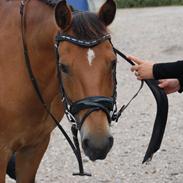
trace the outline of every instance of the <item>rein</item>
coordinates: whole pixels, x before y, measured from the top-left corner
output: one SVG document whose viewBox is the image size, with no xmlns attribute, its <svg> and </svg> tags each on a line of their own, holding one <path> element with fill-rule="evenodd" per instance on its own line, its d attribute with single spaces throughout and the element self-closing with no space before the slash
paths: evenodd
<svg viewBox="0 0 183 183">
<path fill-rule="evenodd" d="M 27 69 L 30 79 L 37 95 L 46 112 L 48 113 L 53 120 L 56 125 L 62 133 L 68 142 L 75 155 L 79 165 L 79 173 L 73 173 L 73 175 L 87 176 L 91 176 L 91 174 L 85 173 L 83 168 L 83 164 L 80 150 L 79 143 L 77 136 L 77 132 L 73 127 L 71 128 L 73 136 L 74 144 L 66 132 L 60 124 L 59 122 L 51 112 L 48 107 L 43 97 L 42 96 L 39 86 L 32 70 L 27 44 L 25 38 L 25 25 L 24 27 L 25 21 L 24 17 L 25 13 L 25 4 L 24 0 L 21 0 L 20 8 L 21 22 L 21 26 L 22 40 L 24 52 L 24 59 Z"/>
<path fill-rule="evenodd" d="M 101 96 L 91 96 L 75 102 L 70 101 L 66 94 L 64 89 L 64 85 L 62 80 L 59 59 L 60 58 L 58 48 L 60 43 L 64 41 L 68 41 L 81 47 L 93 47 L 101 43 L 106 40 L 111 41 L 110 35 L 106 35 L 96 40 L 88 41 L 83 40 L 79 40 L 71 36 L 58 33 L 55 39 L 56 40 L 55 44 L 56 60 L 57 75 L 59 83 L 62 100 L 64 107 L 65 113 L 68 119 L 72 124 L 71 130 L 73 135 L 73 142 L 58 121 L 51 112 L 46 103 L 42 95 L 38 84 L 35 76 L 32 70 L 27 43 L 25 37 L 25 0 L 21 0 L 20 10 L 21 20 L 21 29 L 22 39 L 24 54 L 24 59 L 30 79 L 37 95 L 46 112 L 48 113 L 65 137 L 73 151 L 77 159 L 79 166 L 79 173 L 75 173 L 72 175 L 88 176 L 92 175 L 84 172 L 83 164 L 77 134 L 85 120 L 91 113 L 98 110 L 102 110 L 106 115 L 110 124 L 112 120 L 117 122 L 122 113 L 129 105 L 132 101 L 138 94 L 141 90 L 144 82 L 142 81 L 139 89 L 137 92 L 127 104 L 123 106 L 117 112 L 117 107 L 116 102 L 117 94 L 116 90 L 117 86 L 116 73 L 116 65 L 113 72 L 114 84 L 113 92 L 113 96 L 109 97 Z M 145 80 L 146 84 L 148 85 L 152 92 L 156 100 L 158 109 L 157 112 L 153 132 L 148 149 L 145 155 L 143 162 L 149 160 L 153 155 L 160 147 L 162 140 L 166 124 L 168 109 L 168 101 L 164 91 L 157 87 L 157 81 L 153 80 Z M 123 58 L 132 65 L 135 64 L 130 60 L 120 51 L 113 47 L 114 52 Z M 88 109 L 80 121 L 76 116 L 82 109 Z"/>
</svg>

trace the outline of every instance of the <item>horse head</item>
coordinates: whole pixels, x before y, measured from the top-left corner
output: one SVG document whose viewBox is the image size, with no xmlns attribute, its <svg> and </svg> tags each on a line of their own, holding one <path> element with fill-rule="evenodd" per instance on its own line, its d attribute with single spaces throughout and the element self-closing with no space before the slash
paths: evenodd
<svg viewBox="0 0 183 183">
<path fill-rule="evenodd" d="M 85 153 L 91 160 L 104 159 L 111 148 L 113 144 L 113 138 L 110 131 L 110 117 L 109 112 L 113 106 L 111 97 L 114 95 L 115 81 L 114 74 L 116 67 L 116 57 L 107 31 L 107 27 L 114 19 L 116 11 L 116 3 L 112 0 L 107 0 L 97 14 L 89 12 L 76 12 L 72 13 L 70 8 L 67 4 L 65 0 L 63 0 L 55 7 L 55 16 L 56 22 L 59 28 L 59 33 L 62 40 L 58 47 L 60 75 L 61 79 L 62 91 L 66 100 L 66 105 L 71 105 L 71 112 L 75 119 L 77 119 L 81 137 L 82 147 Z"/>
</svg>

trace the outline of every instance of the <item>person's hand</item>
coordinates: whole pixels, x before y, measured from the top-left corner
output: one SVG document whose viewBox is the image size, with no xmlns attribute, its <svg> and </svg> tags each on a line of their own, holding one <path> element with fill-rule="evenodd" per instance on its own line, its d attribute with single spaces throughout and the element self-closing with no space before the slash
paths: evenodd
<svg viewBox="0 0 183 183">
<path fill-rule="evenodd" d="M 136 75 L 138 80 L 148 79 L 152 79 L 154 78 L 153 75 L 153 67 L 154 63 L 150 61 L 145 61 L 133 56 L 129 56 L 127 57 L 137 65 L 132 66 L 131 71 L 134 72 L 135 70 L 135 75 Z"/>
<path fill-rule="evenodd" d="M 166 94 L 170 94 L 176 92 L 180 89 L 180 84 L 178 79 L 166 79 L 162 80 L 159 80 L 159 87 L 165 90 Z"/>
</svg>

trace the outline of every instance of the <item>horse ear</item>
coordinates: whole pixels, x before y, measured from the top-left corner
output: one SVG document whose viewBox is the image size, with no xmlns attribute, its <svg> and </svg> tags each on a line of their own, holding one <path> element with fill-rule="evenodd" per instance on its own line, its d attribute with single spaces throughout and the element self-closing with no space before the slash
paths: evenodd
<svg viewBox="0 0 183 183">
<path fill-rule="evenodd" d="M 56 5 L 55 10 L 55 17 L 57 25 L 61 28 L 61 30 L 65 31 L 69 28 L 70 28 L 72 20 L 72 12 L 69 6 L 67 5 L 66 0 L 62 0 Z"/>
<path fill-rule="evenodd" d="M 99 18 L 106 26 L 110 25 L 113 21 L 115 17 L 116 11 L 116 4 L 114 0 L 107 0 L 100 9 L 98 14 Z"/>
</svg>

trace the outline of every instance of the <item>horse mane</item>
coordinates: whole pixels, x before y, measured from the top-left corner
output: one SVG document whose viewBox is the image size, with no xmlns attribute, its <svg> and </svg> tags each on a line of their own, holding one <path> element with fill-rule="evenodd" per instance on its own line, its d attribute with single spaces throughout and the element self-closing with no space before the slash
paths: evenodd
<svg viewBox="0 0 183 183">
<path fill-rule="evenodd" d="M 55 7 L 56 5 L 60 0 L 38 0 L 50 6 L 51 7 Z"/>
<path fill-rule="evenodd" d="M 106 27 L 96 14 L 91 12 L 75 12 L 77 13 L 73 13 L 73 18 L 71 26 L 71 28 L 73 32 L 78 39 L 85 40 L 90 40 L 97 39 L 107 34 L 108 32 Z"/>
</svg>

